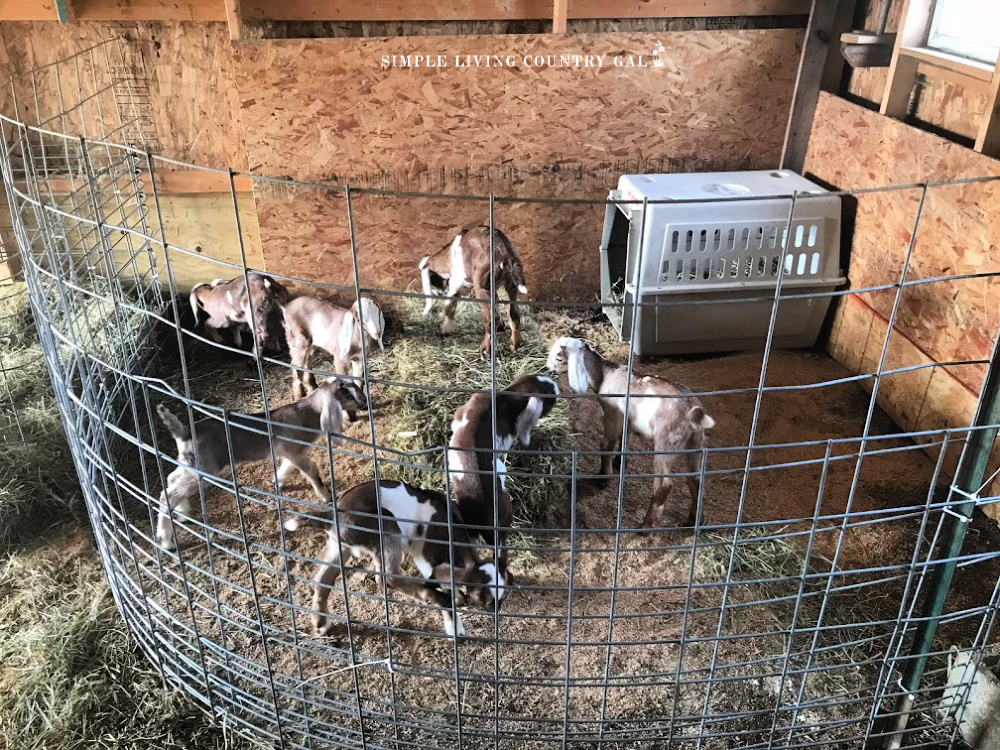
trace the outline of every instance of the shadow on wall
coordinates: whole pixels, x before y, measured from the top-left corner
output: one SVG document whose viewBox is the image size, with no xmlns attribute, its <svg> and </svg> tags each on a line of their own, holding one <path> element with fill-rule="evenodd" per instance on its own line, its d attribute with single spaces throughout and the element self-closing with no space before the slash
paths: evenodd
<svg viewBox="0 0 1000 750">
<path fill-rule="evenodd" d="M 850 261 L 854 238 L 858 207 L 858 198 L 853 195 L 843 195 L 841 199 L 841 224 L 839 261 L 843 276 L 848 280 L 845 289 L 851 289 Z M 817 345 L 825 349 L 831 333 L 842 297 L 834 299 L 828 310 L 819 334 Z M 833 184 L 808 171 L 804 176 L 826 189 L 832 191 L 838 191 L 844 188 Z"/>
</svg>

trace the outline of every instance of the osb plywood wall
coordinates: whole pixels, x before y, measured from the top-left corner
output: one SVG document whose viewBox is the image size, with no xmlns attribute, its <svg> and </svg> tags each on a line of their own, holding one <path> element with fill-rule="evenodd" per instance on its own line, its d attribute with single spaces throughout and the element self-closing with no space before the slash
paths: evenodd
<svg viewBox="0 0 1000 750">
<path fill-rule="evenodd" d="M 94 93 L 94 80 L 90 70 L 92 64 L 99 68 L 101 82 L 110 63 L 116 74 L 135 81 L 140 99 L 138 105 L 148 130 L 149 146 L 160 155 L 208 166 L 246 168 L 246 151 L 238 122 L 239 108 L 233 77 L 233 58 L 225 23 L 76 23 L 64 25 L 56 23 L 0 23 L 0 46 L 4 51 L 0 61 L 7 72 L 20 73 L 75 55 L 109 39 L 124 38 L 128 41 L 120 49 L 117 45 L 102 47 L 79 56 L 80 72 L 64 70 L 58 81 L 50 71 L 40 73 L 35 80 L 42 121 L 65 109 L 68 102 L 79 101 L 78 87 L 88 96 Z M 80 132 L 79 109 L 53 129 L 76 133 Z M 34 107 L 34 94 L 27 79 L 21 97 L 23 106 Z M 89 121 L 99 116 L 93 102 L 84 108 Z M 114 118 L 116 113 L 102 111 L 103 117 Z"/>
<path fill-rule="evenodd" d="M 1000 175 L 1000 162 L 961 146 L 825 93 L 820 97 L 805 170 L 840 189 L 912 184 L 932 180 Z M 972 278 L 904 287 L 883 370 L 935 362 L 988 360 L 1000 321 L 1000 281 L 995 278 Z M 1000 271 L 1000 181 L 929 189 L 917 228 L 907 280 Z M 906 431 L 968 426 L 986 370 L 983 364 L 932 367 L 884 377 L 880 388 L 879 403 Z M 921 189 L 859 195 L 848 278 L 853 289 L 898 283 L 912 233 Z M 828 347 L 834 357 L 853 372 L 875 372 L 896 292 L 895 288 L 844 297 L 839 303 Z M 945 465 L 953 469 L 957 451 Z"/>
<path fill-rule="evenodd" d="M 987 108 L 987 95 L 983 92 L 973 91 L 958 83 L 937 78 L 925 80 L 921 78 L 915 91 L 911 106 L 911 115 L 917 121 L 967 139 L 975 139 L 978 127 Z M 859 68 L 850 70 L 845 93 L 878 109 L 886 83 L 888 68 Z M 855 18 L 859 26 L 871 30 L 876 28 L 882 0 L 859 0 Z M 891 5 L 886 27 L 887 32 L 893 32 L 897 29 L 903 3 L 898 0 Z"/>
<path fill-rule="evenodd" d="M 777 163 L 793 85 L 802 33 L 797 30 L 496 37 L 484 36 L 413 39 L 342 39 L 255 42 L 236 46 L 236 71 L 250 168 L 263 174 L 362 186 L 517 196 L 604 198 L 622 172 L 765 168 Z M 603 206 L 499 205 L 496 224 L 508 232 L 524 260 L 533 297 L 595 299 Z M 448 242 L 456 229 L 487 219 L 487 205 L 449 200 L 403 200 L 363 196 L 354 202 L 363 285 L 399 289 L 414 281 L 418 259 Z M 276 189 L 257 185 L 258 214 L 268 271 L 337 283 L 352 283 L 347 218 L 343 198 L 312 188 Z M 456 54 L 523 58 L 524 54 L 605 56 L 603 68 L 537 68 L 516 60 L 513 67 L 455 67 Z M 446 55 L 450 65 L 443 68 L 382 67 L 383 55 Z M 664 67 L 614 67 L 615 55 L 644 56 L 647 63 L 660 43 Z"/>
<path fill-rule="evenodd" d="M 15 74 L 15 92 L 23 117 L 57 131 L 99 138 L 103 132 L 113 132 L 112 140 L 124 140 L 120 125 L 139 115 L 145 145 L 158 155 L 206 166 L 246 170 L 247 162 L 233 72 L 232 46 L 225 23 L 81 23 L 62 25 L 54 23 L 0 23 L 0 69 Z M 182 291 L 201 280 L 234 275 L 234 271 L 209 259 L 239 264 L 241 255 L 232 202 L 228 193 L 159 196 L 167 243 L 190 252 L 175 250 L 171 254 L 175 282 Z M 243 192 L 238 197 L 246 258 L 253 267 L 264 267 L 253 196 Z M 47 136 L 49 167 L 59 172 L 60 140 Z M 127 97 L 105 90 L 111 77 L 132 82 Z M 30 76 L 16 76 L 76 55 L 74 64 L 46 68 Z M 158 270 L 167 282 L 162 250 L 158 249 Z M 90 152 L 96 169 L 101 166 L 101 148 Z M 161 161 L 156 169 L 169 170 L 184 168 Z M 159 235 L 153 212 L 148 216 L 155 237 Z M 0 89 L 0 99 L 9 93 L 5 86 Z"/>
</svg>

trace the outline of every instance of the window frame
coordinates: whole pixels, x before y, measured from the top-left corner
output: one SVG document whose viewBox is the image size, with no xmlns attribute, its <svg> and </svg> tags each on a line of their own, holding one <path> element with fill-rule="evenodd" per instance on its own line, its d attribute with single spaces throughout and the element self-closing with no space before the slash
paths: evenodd
<svg viewBox="0 0 1000 750">
<path fill-rule="evenodd" d="M 1000 37 L 995 44 L 977 42 L 939 32 L 945 14 L 943 10 L 946 6 L 947 0 L 936 0 L 931 16 L 925 47 L 931 51 L 942 52 L 996 67 L 1000 53 Z"/>
</svg>

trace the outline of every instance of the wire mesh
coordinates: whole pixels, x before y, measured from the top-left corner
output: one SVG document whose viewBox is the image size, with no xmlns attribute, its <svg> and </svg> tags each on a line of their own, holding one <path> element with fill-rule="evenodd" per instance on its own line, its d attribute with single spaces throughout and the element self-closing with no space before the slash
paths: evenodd
<svg viewBox="0 0 1000 750">
<path fill-rule="evenodd" d="M 992 278 L 999 272 L 912 274 L 911 262 L 924 208 L 937 191 L 980 182 L 961 180 L 840 193 L 916 196 L 909 240 L 884 239 L 901 260 L 896 283 L 823 295 L 891 294 L 891 312 L 867 370 L 846 374 L 821 353 L 788 353 L 770 347 L 782 301 L 811 295 L 785 294 L 777 275 L 766 347 L 754 354 L 645 363 L 608 332 L 596 301 L 527 300 L 524 352 L 504 352 L 499 315 L 510 303 L 493 295 L 488 301 L 489 359 L 478 359 L 479 301 L 462 300 L 454 343 L 447 346 L 417 313 L 423 294 L 369 284 L 367 269 L 380 252 L 359 218 L 380 201 L 478 201 L 491 228 L 503 228 L 506 209 L 515 203 L 590 204 L 602 211 L 605 201 L 426 195 L 297 182 L 204 168 L 155 155 L 147 143 L 148 119 L 133 81 L 120 74 L 128 44 L 115 39 L 9 82 L 2 124 L 3 173 L 35 320 L 111 591 L 136 641 L 167 678 L 221 720 L 279 748 L 608 746 L 700 748 L 854 747 L 887 741 L 909 748 L 955 746 L 958 731 L 948 711 L 963 703 L 963 690 L 941 705 L 949 646 L 988 654 L 1000 588 L 998 529 L 973 509 L 992 503 L 983 477 L 997 416 L 982 405 L 974 422 L 901 432 L 877 408 L 883 384 L 936 368 L 970 368 L 986 377 L 997 372 L 994 360 L 928 361 L 890 369 L 886 364 L 894 323 L 908 292 L 926 285 Z M 608 487 L 599 486 L 596 395 L 563 392 L 548 442 L 509 450 L 507 478 L 490 471 L 493 486 L 509 480 L 519 513 L 507 546 L 514 578 L 504 603 L 490 611 L 465 610 L 468 634 L 463 641 L 440 632 L 438 607 L 386 590 L 384 535 L 375 562 L 347 565 L 331 595 L 332 634 L 318 637 L 312 629 L 312 578 L 321 560 L 326 527 L 344 522 L 301 486 L 281 489 L 274 460 L 241 465 L 232 477 L 199 470 L 196 509 L 175 515 L 179 544 L 169 551 L 154 538 L 161 491 L 179 460 L 154 411 L 158 403 L 224 426 L 224 453 L 234 456 L 234 433 L 265 435 L 272 460 L 280 422 L 265 415 L 290 399 L 291 366 L 280 354 L 216 341 L 186 317 L 191 263 L 205 281 L 263 271 L 248 260 L 246 214 L 235 180 L 250 179 L 256 188 L 311 191 L 344 216 L 350 238 L 349 276 L 339 283 L 268 273 L 300 294 L 334 294 L 349 303 L 370 294 L 385 302 L 391 325 L 384 354 L 363 345 L 361 380 L 373 406 L 369 417 L 313 447 L 335 498 L 364 479 L 400 479 L 448 493 L 446 447 L 453 409 L 477 391 L 490 394 L 495 435 L 497 393 L 513 375 L 539 370 L 549 344 L 562 335 L 581 335 L 626 368 L 628 384 L 649 371 L 683 378 L 725 429 L 693 452 L 700 486 L 694 527 L 639 529 L 653 479 L 652 451 L 622 426 L 620 464 Z M 164 176 L 178 168 L 220 175 L 228 182 L 237 260 L 183 245 L 165 212 Z M 926 608 L 940 590 L 939 571 L 958 567 L 958 576 L 940 612 Z M 620 395 L 628 411 L 655 397 L 628 386 Z M 472 545 L 477 557 L 496 560 L 502 550 L 494 532 L 492 542 Z M 904 683 L 904 672 L 922 655 L 929 669 Z M 911 654 L 918 632 L 931 637 L 926 654 Z M 283 527 L 289 518 L 318 522 L 293 533 Z M 810 196 L 792 195 L 788 222 Z M 459 527 L 450 511 L 443 521 L 451 541 Z M 314 375 L 340 375 L 323 359 Z M 681 496 L 686 472 L 670 472 Z"/>
</svg>

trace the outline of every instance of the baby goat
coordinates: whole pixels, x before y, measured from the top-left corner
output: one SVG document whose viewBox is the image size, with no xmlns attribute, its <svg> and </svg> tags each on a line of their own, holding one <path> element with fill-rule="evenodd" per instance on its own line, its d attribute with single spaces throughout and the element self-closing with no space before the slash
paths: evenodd
<svg viewBox="0 0 1000 750">
<path fill-rule="evenodd" d="M 378 486 L 372 481 L 351 488 L 337 499 L 337 523 L 330 522 L 323 562 L 314 579 L 313 609 L 317 633 L 326 635 L 334 623 L 328 616 L 329 593 L 342 571 L 342 559 L 369 557 L 376 573 L 383 573 L 384 585 L 421 601 L 448 609 L 442 613 L 446 635 L 464 637 L 465 630 L 460 617 L 452 620 L 452 593 L 456 594 L 456 605 L 473 604 L 486 608 L 503 599 L 505 582 L 494 564 L 480 562 L 465 530 L 459 508 L 451 507 L 451 536 L 449 540 L 448 501 L 443 493 L 415 487 L 402 482 L 381 481 Z M 407 579 L 401 569 L 404 552 L 412 558 L 425 583 Z M 381 544 L 378 518 L 382 514 Z M 385 568 L 381 566 L 383 553 Z"/>
<path fill-rule="evenodd" d="M 502 457 L 518 438 L 526 446 L 530 445 L 531 432 L 551 410 L 559 393 L 558 387 L 552 379 L 542 375 L 520 376 L 496 395 L 496 431 L 494 435 L 490 394 L 476 393 L 456 411 L 451 427 L 452 433 L 447 454 L 447 464 L 453 499 L 460 508 L 466 523 L 481 528 L 476 530 L 488 545 L 496 545 L 500 552 L 496 567 L 507 577 L 506 537 L 513 518 L 512 502 L 506 487 L 506 466 Z M 499 493 L 495 496 L 494 469 L 499 481 Z"/>
<path fill-rule="evenodd" d="M 190 304 L 195 317 L 196 326 L 201 321 L 202 315 L 207 315 L 203 322 L 208 334 L 217 342 L 223 342 L 218 330 L 232 328 L 236 347 L 242 347 L 242 330 L 249 327 L 252 321 L 258 351 L 263 352 L 269 341 L 268 323 L 275 310 L 280 310 L 289 299 L 289 293 L 285 287 L 264 274 L 250 272 L 245 279 L 242 275 L 230 280 L 216 279 L 210 283 L 200 283 L 193 287 L 190 293 Z M 249 279 L 250 294 L 247 293 L 247 279 Z"/>
<path fill-rule="evenodd" d="M 668 475 L 680 456 L 663 452 L 685 450 L 689 475 L 687 479 L 691 497 L 688 524 L 695 525 L 699 487 L 700 455 L 697 451 L 705 446 L 705 431 L 713 427 L 716 421 L 706 413 L 699 401 L 686 390 L 658 377 L 633 375 L 629 383 L 626 367 L 606 360 L 588 344 L 577 338 L 562 337 L 556 341 L 549 353 L 547 367 L 554 372 L 568 372 L 569 387 L 577 394 L 596 393 L 604 414 L 601 465 L 601 475 L 610 475 L 613 463 L 620 467 L 621 455 L 612 457 L 611 452 L 620 450 L 625 412 L 625 393 L 631 389 L 628 422 L 633 432 L 652 441 L 656 454 L 653 459 L 655 478 L 652 500 L 642 523 L 643 528 L 661 524 L 672 480 Z"/>
<path fill-rule="evenodd" d="M 176 536 L 171 510 L 189 514 L 192 499 L 198 495 L 199 477 L 187 467 L 196 467 L 208 475 L 219 476 L 229 467 L 251 461 L 272 460 L 271 445 L 263 413 L 253 415 L 253 420 L 238 415 L 231 418 L 228 426 L 220 419 L 213 417 L 201 419 L 194 424 L 194 438 L 187 424 L 161 403 L 156 410 L 177 443 L 179 465 L 168 475 L 165 489 L 161 494 L 156 536 L 159 543 L 166 549 L 176 548 Z M 310 483 L 316 494 L 325 501 L 331 501 L 331 495 L 309 455 L 311 445 L 320 435 L 317 431 L 340 433 L 342 429 L 342 411 L 346 409 L 368 409 L 360 387 L 350 381 L 332 379 L 307 397 L 271 411 L 274 457 L 282 460 L 277 471 L 279 490 L 293 467 L 297 469 Z"/>
<path fill-rule="evenodd" d="M 385 322 L 381 309 L 372 299 L 362 296 L 360 316 L 357 300 L 348 310 L 329 301 L 309 296 L 294 298 L 284 308 L 284 324 L 292 364 L 305 370 L 293 369 L 293 393 L 296 399 L 317 388 L 313 372 L 308 372 L 314 347 L 319 347 L 334 356 L 336 373 L 347 374 L 347 364 L 351 366 L 351 375 L 357 378 L 362 374 L 362 331 L 359 322 L 363 317 L 364 329 L 369 338 L 368 351 L 376 344 L 382 350 Z M 356 414 L 350 413 L 351 421 L 356 420 Z"/>
<path fill-rule="evenodd" d="M 490 230 L 488 226 L 481 226 L 459 233 L 450 244 L 434 254 L 424 257 L 419 264 L 425 303 L 424 316 L 432 310 L 434 296 L 446 296 L 448 300 L 443 311 L 442 334 L 452 332 L 458 299 L 463 289 L 471 287 L 472 296 L 481 301 L 485 331 L 481 349 L 481 357 L 488 358 L 491 349 L 490 298 L 496 299 L 496 290 L 491 291 L 490 242 Z M 509 238 L 497 228 L 493 233 L 493 275 L 498 285 L 503 284 L 509 299 L 508 314 L 511 330 L 511 351 L 516 351 L 522 342 L 520 330 L 520 315 L 517 303 L 518 294 L 528 294 L 523 267 Z M 496 324 L 497 331 L 502 326 L 498 318 Z"/>
</svg>

